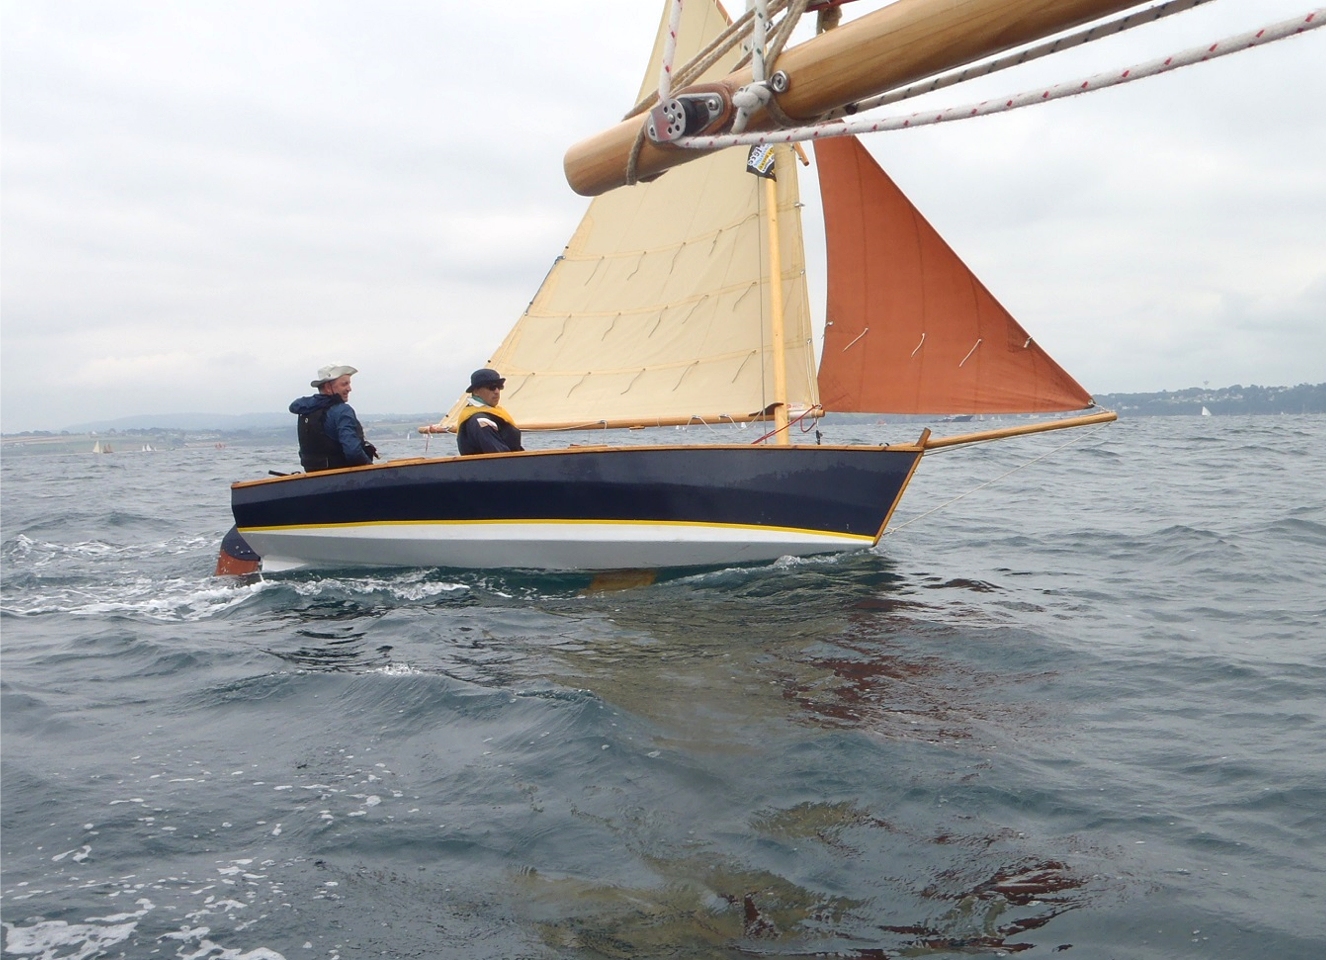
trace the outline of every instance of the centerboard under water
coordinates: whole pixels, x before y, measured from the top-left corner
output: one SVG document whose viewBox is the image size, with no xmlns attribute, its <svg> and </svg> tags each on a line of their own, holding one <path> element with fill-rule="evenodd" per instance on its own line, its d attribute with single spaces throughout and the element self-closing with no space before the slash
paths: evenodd
<svg viewBox="0 0 1326 960">
<path fill-rule="evenodd" d="M 958 414 L 1069 411 L 1092 407 L 1089 394 L 1047 355 L 971 273 L 855 139 L 816 144 L 829 259 L 827 323 L 822 361 L 817 372 L 809 309 L 794 150 L 775 147 L 772 178 L 750 174 L 746 149 L 728 149 L 691 161 L 656 180 L 597 196 L 522 317 L 487 363 L 507 377 L 503 405 L 524 429 L 569 429 L 774 420 L 775 444 L 596 447 L 412 460 L 236 483 L 231 493 L 238 538 L 271 570 L 305 566 L 388 565 L 600 570 L 720 565 L 865 548 L 876 544 L 926 449 L 1115 419 L 1109 412 L 958 437 L 889 446 L 790 445 L 787 411 Z M 678 57 L 697 53 L 730 22 L 716 0 L 686 3 L 677 35 Z M 641 96 L 659 75 L 668 24 L 666 8 Z M 437 429 L 454 425 L 463 396 Z M 731 66 L 718 62 L 709 71 L 721 77 Z"/>
</svg>

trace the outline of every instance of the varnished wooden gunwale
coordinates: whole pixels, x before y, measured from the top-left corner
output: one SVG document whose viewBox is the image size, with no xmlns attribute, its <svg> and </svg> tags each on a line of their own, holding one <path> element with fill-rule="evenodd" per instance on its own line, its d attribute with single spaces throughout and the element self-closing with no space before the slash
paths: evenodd
<svg viewBox="0 0 1326 960">
<path fill-rule="evenodd" d="M 815 445 L 803 444 L 777 448 L 791 453 L 821 450 L 849 450 L 872 449 L 902 452 L 924 452 L 930 450 L 1075 427 L 1105 423 L 1117 420 L 1117 414 L 1110 410 L 1095 414 L 949 437 L 930 437 L 928 429 L 917 443 L 876 445 L 862 444 Z M 752 444 L 654 445 L 624 446 L 597 444 L 554 449 L 475 455 L 482 459 L 496 459 L 517 457 L 561 456 L 580 453 L 624 452 L 646 450 L 676 450 L 685 448 L 751 450 Z M 463 459 L 457 455 L 437 458 L 417 457 L 321 472 L 317 475 L 388 470 L 426 462 Z M 232 483 L 232 489 L 237 489 L 296 481 L 307 478 L 307 474 L 295 473 Z"/>
</svg>

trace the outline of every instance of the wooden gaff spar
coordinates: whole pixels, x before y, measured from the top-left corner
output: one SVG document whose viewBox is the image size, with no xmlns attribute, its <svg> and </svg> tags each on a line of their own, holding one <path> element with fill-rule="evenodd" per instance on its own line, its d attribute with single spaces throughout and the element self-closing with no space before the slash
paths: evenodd
<svg viewBox="0 0 1326 960">
<path fill-rule="evenodd" d="M 830 111 L 1123 10 L 1146 5 L 1138 0 L 897 0 L 891 4 L 782 52 L 775 67 L 788 78 L 787 90 L 775 98 L 781 113 L 800 122 L 811 122 Z M 571 147 L 563 158 L 567 181 L 574 191 L 585 196 L 597 196 L 627 183 L 627 170 L 632 149 L 645 118 L 638 115 Z M 634 168 L 638 179 L 647 179 L 704 154 L 700 151 L 654 144 L 645 138 Z M 749 67 L 704 88 L 724 95 L 730 105 L 732 95 L 753 80 Z M 767 111 L 758 111 L 746 126 L 749 131 L 772 129 L 777 125 Z"/>
</svg>

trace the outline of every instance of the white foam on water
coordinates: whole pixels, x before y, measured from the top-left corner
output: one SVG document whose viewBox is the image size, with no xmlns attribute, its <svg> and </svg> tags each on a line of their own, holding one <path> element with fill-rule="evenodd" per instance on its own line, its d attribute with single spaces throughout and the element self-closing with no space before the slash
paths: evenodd
<svg viewBox="0 0 1326 960">
<path fill-rule="evenodd" d="M 371 576 L 355 577 L 329 577 L 305 580 L 282 580 L 282 584 L 292 589 L 302 597 L 317 597 L 338 593 L 363 596 L 377 594 L 385 594 L 396 600 L 418 602 L 468 590 L 468 585 L 453 582 L 428 580 L 428 571 L 418 570 L 403 572 L 397 576 L 388 578 Z"/>
<path fill-rule="evenodd" d="M 4 604 L 4 612 L 19 616 L 35 616 L 53 614 L 69 614 L 81 616 L 129 615 L 164 622 L 189 622 L 209 619 L 244 603 L 272 586 L 268 581 L 245 582 L 212 578 L 202 581 L 179 578 L 161 579 L 135 575 L 97 583 L 94 588 L 67 586 L 48 591 L 39 589 L 27 592 L 19 603 Z"/>
<path fill-rule="evenodd" d="M 209 927 L 198 927 L 191 929 L 186 927 L 178 931 L 166 934 L 164 938 L 180 941 L 182 945 L 196 945 L 196 950 L 188 953 L 180 952 L 176 954 L 181 960 L 285 960 L 283 955 L 273 950 L 261 947 L 248 951 L 236 948 L 225 948 L 208 938 L 211 931 Z"/>
<path fill-rule="evenodd" d="M 104 561 L 110 559 L 132 561 L 191 553 L 215 544 L 214 538 L 200 535 L 171 537 L 165 540 L 145 543 L 115 544 L 100 539 L 71 543 L 41 541 L 19 534 L 6 544 L 6 553 L 11 561 L 22 561 L 30 568 L 41 569 L 51 565 L 67 565 L 70 560 Z"/>
<path fill-rule="evenodd" d="M 39 956 L 44 960 L 83 960 L 104 955 L 109 948 L 128 939 L 135 932 L 139 920 L 154 909 L 154 904 L 145 898 L 137 901 L 138 910 L 104 917 L 87 917 L 82 924 L 71 924 L 64 921 L 39 921 L 25 927 L 4 922 L 5 938 L 5 952 L 10 954 Z M 73 948 L 74 952 L 65 953 L 63 948 Z"/>
<path fill-rule="evenodd" d="M 73 862 L 82 862 L 86 860 L 90 854 L 91 850 L 91 846 L 85 845 L 79 849 L 72 849 L 56 855 L 50 858 L 54 862 L 59 862 L 72 855 Z"/>
<path fill-rule="evenodd" d="M 9 954 L 38 956 L 45 960 L 54 960 L 57 956 L 63 960 L 83 960 L 104 955 L 112 947 L 128 939 L 136 929 L 137 921 L 133 922 L 103 926 L 90 923 L 70 924 L 64 921 L 42 921 L 26 927 L 4 923 L 5 937 L 5 952 Z"/>
<path fill-rule="evenodd" d="M 391 663 L 376 669 L 373 671 L 381 675 L 391 677 L 400 677 L 418 675 L 424 675 L 426 672 L 406 663 Z"/>
<path fill-rule="evenodd" d="M 41 578 L 59 576 L 61 582 L 37 585 L 20 593 L 20 602 L 7 601 L 0 609 L 23 618 L 46 614 L 70 614 L 92 617 L 126 615 L 164 622 L 193 622 L 216 617 L 269 590 L 290 590 L 301 597 L 323 597 L 327 595 L 382 596 L 401 602 L 424 602 L 470 589 L 463 583 L 435 580 L 429 570 L 403 570 L 391 575 L 273 579 L 153 577 L 141 573 L 143 562 L 190 553 L 211 545 L 211 537 L 174 537 L 148 544 L 115 545 L 99 539 L 67 544 L 36 540 L 21 533 L 3 546 L 9 561 Z M 111 563 L 119 568 L 116 575 L 105 568 Z M 70 574 L 83 582 L 69 584 Z"/>
</svg>

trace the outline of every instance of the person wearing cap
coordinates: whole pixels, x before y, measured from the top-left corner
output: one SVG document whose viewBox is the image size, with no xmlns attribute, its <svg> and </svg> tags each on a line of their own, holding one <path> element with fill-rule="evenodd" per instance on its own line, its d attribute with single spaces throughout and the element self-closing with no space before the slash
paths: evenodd
<svg viewBox="0 0 1326 960">
<path fill-rule="evenodd" d="M 472 373 L 469 389 L 470 396 L 459 414 L 457 424 L 457 445 L 461 455 L 522 451 L 521 432 L 516 426 L 513 417 L 499 405 L 501 391 L 505 384 L 504 378 L 495 370 L 483 368 Z"/>
<path fill-rule="evenodd" d="M 298 416 L 298 434 L 301 464 L 307 473 L 367 464 L 379 457 L 375 447 L 365 440 L 363 429 L 353 409 L 347 402 L 351 389 L 351 377 L 358 372 L 355 367 L 335 364 L 322 367 L 310 385 L 319 391 L 311 396 L 298 398 L 289 405 L 290 412 Z"/>
</svg>

